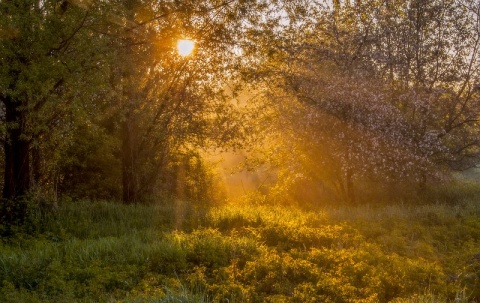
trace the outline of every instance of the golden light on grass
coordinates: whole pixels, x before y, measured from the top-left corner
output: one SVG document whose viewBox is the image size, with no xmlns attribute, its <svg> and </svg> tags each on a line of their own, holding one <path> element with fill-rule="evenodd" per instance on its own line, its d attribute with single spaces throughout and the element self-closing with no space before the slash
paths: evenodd
<svg viewBox="0 0 480 303">
<path fill-rule="evenodd" d="M 195 43 L 193 40 L 187 39 L 182 39 L 177 41 L 177 48 L 178 54 L 184 57 L 185 57 L 191 54 L 194 49 L 195 45 Z"/>
</svg>

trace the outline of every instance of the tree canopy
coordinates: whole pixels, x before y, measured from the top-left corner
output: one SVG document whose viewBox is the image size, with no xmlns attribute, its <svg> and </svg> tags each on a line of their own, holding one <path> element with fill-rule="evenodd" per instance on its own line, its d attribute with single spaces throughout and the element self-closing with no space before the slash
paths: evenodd
<svg viewBox="0 0 480 303">
<path fill-rule="evenodd" d="M 280 183 L 311 181 L 312 186 L 334 194 L 340 201 L 357 202 L 357 196 L 372 186 L 387 187 L 400 183 L 423 189 L 428 182 L 446 180 L 452 171 L 473 167 L 479 162 L 480 148 L 478 120 L 480 109 L 480 69 L 478 49 L 480 45 L 480 6 L 473 0 L 450 1 L 440 0 L 298 1 L 250 0 L 174 1 L 121 0 L 115 1 L 57 0 L 35 1 L 0 1 L 0 80 L 3 201 L 14 201 L 30 193 L 55 199 L 57 195 L 96 199 L 112 199 L 133 203 L 175 195 L 193 199 L 213 199 L 213 173 L 203 155 L 208 150 L 249 147 L 255 149 L 264 140 Z M 3 202 L 1 217 L 7 221 L 24 215 L 25 209 L 20 202 Z M 176 52 L 179 39 L 190 39 L 194 45 L 193 53 L 184 57 Z M 16 205 L 18 213 L 13 214 L 9 205 Z M 242 99 L 241 94 L 256 96 Z"/>
</svg>

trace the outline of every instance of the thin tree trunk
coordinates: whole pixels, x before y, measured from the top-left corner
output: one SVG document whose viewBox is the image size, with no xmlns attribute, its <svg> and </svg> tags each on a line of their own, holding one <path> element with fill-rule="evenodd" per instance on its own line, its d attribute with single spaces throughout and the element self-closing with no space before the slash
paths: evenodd
<svg viewBox="0 0 480 303">
<path fill-rule="evenodd" d="M 41 153 L 40 146 L 37 144 L 33 144 L 33 146 L 31 146 L 31 157 L 32 181 L 32 185 L 34 189 L 35 190 L 39 188 L 41 180 Z"/>
<path fill-rule="evenodd" d="M 134 137 L 135 135 L 133 132 L 133 120 L 128 112 L 125 120 L 122 125 L 122 166 L 123 202 L 127 204 L 136 203 L 138 202 L 138 188 L 136 180 L 135 167 Z"/>
<path fill-rule="evenodd" d="M 135 69 L 134 62 L 135 54 L 132 48 L 135 43 L 133 35 L 128 26 L 124 30 L 125 38 L 123 42 L 124 50 L 123 54 L 125 62 L 122 72 L 122 81 L 124 82 L 123 91 L 123 98 L 124 120 L 121 124 L 122 158 L 122 202 L 126 204 L 138 203 L 139 188 L 137 180 L 136 162 L 136 150 L 138 147 L 136 146 L 135 119 L 133 111 L 135 98 L 136 87 L 134 87 L 135 77 Z M 135 16 L 134 11 L 138 4 L 138 0 L 125 1 L 127 15 L 126 17 L 128 21 L 134 20 Z"/>
<path fill-rule="evenodd" d="M 422 194 L 426 192 L 427 188 L 427 174 L 425 170 L 422 170 L 418 184 L 418 189 L 420 194 Z"/>
<path fill-rule="evenodd" d="M 347 168 L 346 175 L 346 188 L 347 202 L 353 205 L 354 204 L 356 204 L 356 198 L 354 185 L 353 178 L 353 172 L 351 168 Z"/>
</svg>

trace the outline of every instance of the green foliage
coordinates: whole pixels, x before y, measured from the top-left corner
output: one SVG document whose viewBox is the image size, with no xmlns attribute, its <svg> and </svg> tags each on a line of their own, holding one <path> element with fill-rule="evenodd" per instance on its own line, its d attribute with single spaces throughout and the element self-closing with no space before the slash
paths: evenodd
<svg viewBox="0 0 480 303">
<path fill-rule="evenodd" d="M 0 236 L 7 237 L 11 240 L 20 237 L 28 237 L 37 235 L 45 230 L 45 223 L 53 218 L 54 203 L 42 197 L 29 194 L 12 200 L 4 198 L 0 204 Z"/>
<path fill-rule="evenodd" d="M 160 197 L 165 196 L 169 196 L 181 201 L 192 203 L 201 207 L 210 206 L 219 204 L 225 200 L 226 196 L 221 179 L 214 163 L 210 162 L 197 151 L 191 150 L 189 151 L 172 152 L 170 162 L 166 167 L 162 168 L 162 173 L 158 180 L 154 181 L 157 183 L 157 194 L 148 198 L 154 201 Z"/>
<path fill-rule="evenodd" d="M 61 171 L 62 177 L 58 185 L 59 192 L 72 198 L 105 199 L 113 199 L 120 200 L 121 184 L 121 167 L 116 150 L 118 143 L 118 139 L 110 135 L 105 128 L 88 122 L 86 125 L 78 126 L 72 135 L 72 140 L 62 152 L 60 156 L 59 170 Z"/>
<path fill-rule="evenodd" d="M 462 205 L 389 206 L 324 208 L 308 211 L 288 207 L 242 204 L 217 207 L 203 213 L 202 217 L 186 217 L 184 223 L 185 229 L 177 229 L 174 208 L 157 205 L 122 205 L 105 202 L 62 202 L 56 211 L 46 218 L 34 237 L 18 237 L 0 243 L 0 302 L 225 302 L 361 302 L 468 302 L 480 299 L 480 266 L 478 249 L 480 241 L 480 208 L 476 202 L 466 202 Z"/>
</svg>

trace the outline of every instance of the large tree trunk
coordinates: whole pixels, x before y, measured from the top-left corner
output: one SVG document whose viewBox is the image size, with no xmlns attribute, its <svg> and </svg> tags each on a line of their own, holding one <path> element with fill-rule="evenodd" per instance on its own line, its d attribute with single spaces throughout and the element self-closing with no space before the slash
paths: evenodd
<svg viewBox="0 0 480 303">
<path fill-rule="evenodd" d="M 3 195 L 4 199 L 13 200 L 28 193 L 31 187 L 31 177 L 30 148 L 30 141 L 24 137 L 25 133 L 25 117 L 21 107 L 21 103 L 14 101 L 11 97 L 7 96 L 4 100 L 6 115 L 7 133 L 4 144 L 5 158 L 5 169 Z"/>
<path fill-rule="evenodd" d="M 4 155 L 5 167 L 4 176 L 3 199 L 0 205 L 0 219 L 7 228 L 6 234 L 10 233 L 9 225 L 23 225 L 27 212 L 27 206 L 25 202 L 19 199 L 30 191 L 31 185 L 30 141 L 25 136 L 25 114 L 22 110 L 20 102 L 16 102 L 9 96 L 5 96 L 2 100 L 5 106 L 6 137 L 4 143 Z"/>
</svg>

